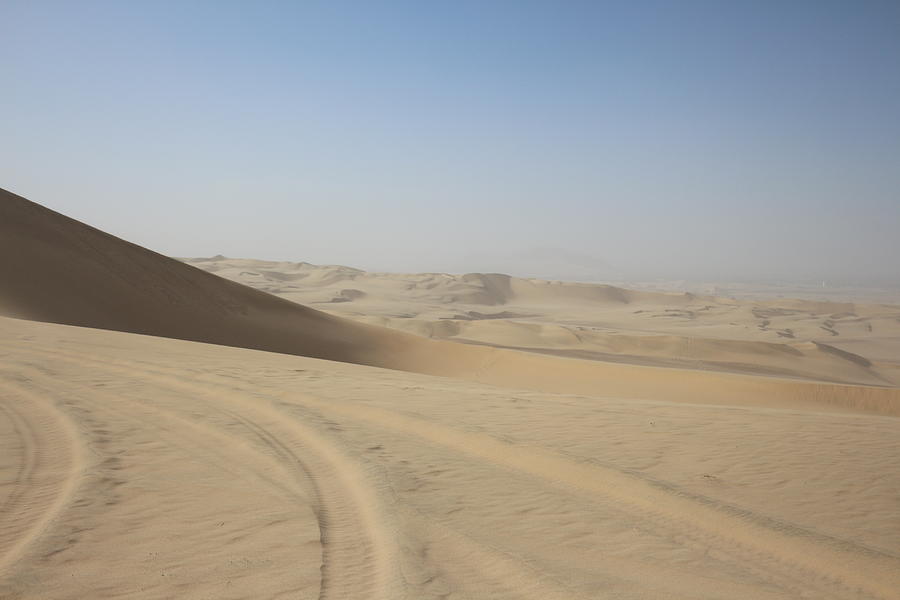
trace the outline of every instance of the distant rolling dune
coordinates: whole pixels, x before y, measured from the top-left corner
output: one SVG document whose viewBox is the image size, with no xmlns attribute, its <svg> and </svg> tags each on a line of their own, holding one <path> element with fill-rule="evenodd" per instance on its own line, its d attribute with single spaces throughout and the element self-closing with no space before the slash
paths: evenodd
<svg viewBox="0 0 900 600">
<path fill-rule="evenodd" d="M 225 279 L 115 237 L 5 191 L 0 191 L 0 315 L 34 320 L 204 342 L 469 379 L 485 383 L 565 393 L 673 400 L 702 403 L 853 410 L 900 415 L 900 393 L 897 389 L 787 380 L 718 373 L 617 364 L 549 356 L 436 340 L 336 317 Z M 574 299 L 624 303 L 639 299 L 690 298 L 686 296 L 632 292 L 609 286 L 550 286 L 513 280 L 504 275 L 476 275 L 482 295 L 474 300 L 487 304 L 498 304 L 511 295 L 558 299 L 560 291 Z"/>
</svg>

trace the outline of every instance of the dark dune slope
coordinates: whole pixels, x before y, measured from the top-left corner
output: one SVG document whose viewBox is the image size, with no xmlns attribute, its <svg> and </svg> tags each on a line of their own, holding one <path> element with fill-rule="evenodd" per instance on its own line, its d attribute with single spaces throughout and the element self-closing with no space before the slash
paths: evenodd
<svg viewBox="0 0 900 600">
<path fill-rule="evenodd" d="M 0 190 L 0 315 L 36 320 L 258 349 L 395 368 L 411 367 L 403 360 L 429 341 L 405 334 L 340 319 L 221 278 L 123 240 L 41 206 L 5 190 Z"/>
</svg>

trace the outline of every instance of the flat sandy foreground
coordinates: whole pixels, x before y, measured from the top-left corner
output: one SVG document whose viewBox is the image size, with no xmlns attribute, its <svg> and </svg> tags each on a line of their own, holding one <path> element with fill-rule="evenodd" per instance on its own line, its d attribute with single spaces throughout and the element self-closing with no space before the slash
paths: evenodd
<svg viewBox="0 0 900 600">
<path fill-rule="evenodd" d="M 512 598 L 545 599 L 610 598 L 898 598 L 900 592 L 900 421 L 896 417 L 843 411 L 724 406 L 541 393 L 295 356 L 0 317 L 0 598 L 318 598 L 327 599 Z"/>
</svg>

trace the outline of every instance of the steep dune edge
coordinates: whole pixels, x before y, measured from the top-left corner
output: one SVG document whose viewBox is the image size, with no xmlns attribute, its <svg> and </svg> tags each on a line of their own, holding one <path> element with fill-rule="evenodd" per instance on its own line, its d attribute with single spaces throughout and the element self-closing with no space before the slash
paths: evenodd
<svg viewBox="0 0 900 600">
<path fill-rule="evenodd" d="M 344 320 L 224 279 L 123 240 L 48 209 L 9 192 L 0 190 L 0 313 L 5 316 L 257 349 L 393 368 L 410 368 L 403 358 L 431 344 L 414 336 Z"/>
<path fill-rule="evenodd" d="M 335 317 L 224 279 L 130 243 L 48 209 L 9 192 L 0 189 L 0 315 L 26 319 L 226 345 L 468 379 L 493 384 L 567 393 L 722 404 L 747 404 L 785 407 L 841 409 L 900 415 L 900 390 L 821 383 L 803 383 L 783 380 L 602 363 L 527 354 L 519 352 L 433 340 Z"/>
</svg>

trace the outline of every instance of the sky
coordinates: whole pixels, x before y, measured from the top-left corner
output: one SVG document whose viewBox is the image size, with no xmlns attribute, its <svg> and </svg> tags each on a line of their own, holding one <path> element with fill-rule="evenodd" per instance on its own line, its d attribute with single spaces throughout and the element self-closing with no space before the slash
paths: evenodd
<svg viewBox="0 0 900 600">
<path fill-rule="evenodd" d="M 231 256 L 337 264 L 387 271 L 500 271 L 520 275 L 589 280 L 831 281 L 900 284 L 900 1 L 552 1 L 278 2 L 181 1 L 123 2 L 0 0 L 0 187 L 146 247 L 172 256 Z"/>
</svg>

